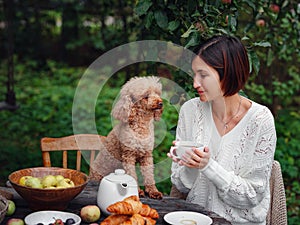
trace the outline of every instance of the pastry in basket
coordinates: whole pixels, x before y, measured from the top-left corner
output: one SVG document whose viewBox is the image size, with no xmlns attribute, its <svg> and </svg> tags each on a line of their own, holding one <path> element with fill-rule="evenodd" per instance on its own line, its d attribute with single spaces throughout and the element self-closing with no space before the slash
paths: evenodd
<svg viewBox="0 0 300 225">
<path fill-rule="evenodd" d="M 139 200 L 138 196 L 131 196 L 126 198 L 122 201 L 117 202 L 107 207 L 107 211 L 111 213 L 118 214 L 123 214 L 128 215 L 139 214 L 145 217 L 150 217 L 156 219 L 159 217 L 159 216 L 156 210 L 152 208 L 148 205 L 141 202 Z"/>
</svg>

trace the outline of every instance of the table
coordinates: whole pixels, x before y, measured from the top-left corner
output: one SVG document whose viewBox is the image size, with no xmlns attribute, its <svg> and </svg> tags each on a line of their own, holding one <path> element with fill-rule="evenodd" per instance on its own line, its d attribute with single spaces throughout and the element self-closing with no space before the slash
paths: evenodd
<svg viewBox="0 0 300 225">
<path fill-rule="evenodd" d="M 212 212 L 206 210 L 200 206 L 196 204 L 189 203 L 184 200 L 168 196 L 164 196 L 163 199 L 159 200 L 147 198 L 141 198 L 140 200 L 144 203 L 157 210 L 160 216 L 157 220 L 157 225 L 165 225 L 169 224 L 163 220 L 164 215 L 170 212 L 174 211 L 178 211 L 182 210 L 189 211 L 199 212 L 208 216 L 212 218 L 213 222 L 213 225 L 221 225 L 232 224 L 226 220 L 218 215 Z M 89 182 L 85 189 L 74 199 L 69 203 L 68 207 L 65 211 L 71 212 L 79 215 L 82 207 L 86 205 L 96 205 L 97 201 L 98 183 L 93 182 Z M 18 195 L 12 187 L 0 187 L 1 190 L 7 191 L 13 193 L 13 200 L 16 205 L 16 212 L 10 217 L 6 217 L 2 223 L 2 224 L 6 224 L 6 221 L 10 218 L 20 218 L 24 219 L 26 215 L 30 214 L 33 211 L 29 209 L 27 204 L 24 199 Z M 98 223 L 102 221 L 106 216 L 102 213 L 101 217 Z M 81 224 L 86 225 L 86 222 Z"/>
</svg>

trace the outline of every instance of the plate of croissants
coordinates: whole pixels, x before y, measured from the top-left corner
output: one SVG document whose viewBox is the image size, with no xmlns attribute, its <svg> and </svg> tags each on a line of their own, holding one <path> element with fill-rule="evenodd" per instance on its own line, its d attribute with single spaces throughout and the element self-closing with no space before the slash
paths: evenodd
<svg viewBox="0 0 300 225">
<path fill-rule="evenodd" d="M 102 221 L 99 225 L 128 225 L 132 224 L 147 225 L 152 225 L 156 224 L 156 219 L 158 219 L 159 215 L 156 209 L 152 208 L 148 205 L 141 202 L 138 196 L 133 195 L 128 197 L 123 200 L 110 205 L 107 207 L 107 211 L 112 213 Z"/>
</svg>

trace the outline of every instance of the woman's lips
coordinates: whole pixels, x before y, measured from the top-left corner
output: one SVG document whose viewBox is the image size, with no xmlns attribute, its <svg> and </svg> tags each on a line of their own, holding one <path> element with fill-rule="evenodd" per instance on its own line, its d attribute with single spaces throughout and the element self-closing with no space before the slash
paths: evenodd
<svg viewBox="0 0 300 225">
<path fill-rule="evenodd" d="M 200 95 L 204 94 L 204 91 L 200 90 L 198 90 L 198 94 Z"/>
</svg>

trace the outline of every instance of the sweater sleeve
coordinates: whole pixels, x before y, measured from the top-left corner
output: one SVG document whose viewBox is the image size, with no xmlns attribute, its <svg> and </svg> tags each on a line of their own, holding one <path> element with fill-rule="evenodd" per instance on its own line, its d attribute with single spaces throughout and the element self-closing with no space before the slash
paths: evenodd
<svg viewBox="0 0 300 225">
<path fill-rule="evenodd" d="M 181 193 L 188 193 L 198 175 L 199 171 L 196 169 L 191 169 L 184 166 L 181 166 L 176 163 L 175 164 L 173 161 L 171 171 L 172 169 L 171 181 Z M 182 107 L 180 111 L 177 125 L 176 134 L 176 140 L 190 140 L 192 136 L 190 132 L 190 128 L 192 127 L 192 117 L 191 115 L 187 115 L 189 111 L 188 109 L 190 109 L 191 111 L 192 103 L 190 102 L 186 102 Z"/>
<path fill-rule="evenodd" d="M 217 186 L 218 196 L 227 204 L 236 208 L 245 209 L 257 206 L 265 197 L 269 187 L 269 182 L 276 145 L 276 134 L 273 117 L 270 111 L 266 107 L 264 110 L 255 117 L 254 122 L 249 129 L 246 129 L 243 134 L 243 138 L 245 141 L 244 150 L 249 152 L 251 148 L 254 148 L 249 158 L 248 165 L 243 165 L 246 169 L 238 174 L 233 171 L 229 171 L 222 167 L 219 163 L 212 159 L 211 159 L 209 164 L 201 172 Z"/>
</svg>

